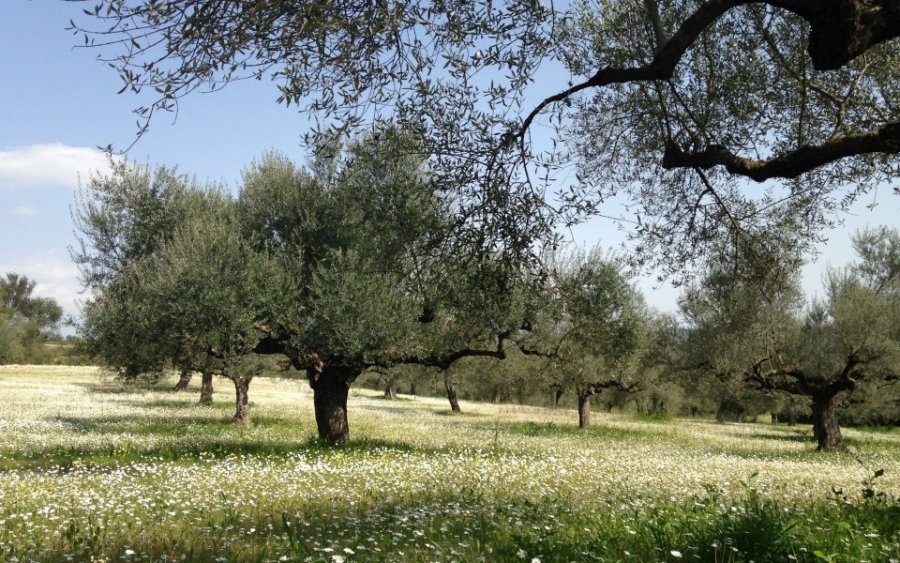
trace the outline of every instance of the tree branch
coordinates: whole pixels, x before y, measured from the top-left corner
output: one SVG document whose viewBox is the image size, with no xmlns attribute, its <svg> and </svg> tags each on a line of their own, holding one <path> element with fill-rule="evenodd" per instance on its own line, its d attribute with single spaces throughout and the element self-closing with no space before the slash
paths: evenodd
<svg viewBox="0 0 900 563">
<path fill-rule="evenodd" d="M 761 182 L 774 178 L 794 178 L 831 162 L 848 157 L 874 153 L 891 154 L 900 153 L 900 121 L 896 121 L 884 125 L 875 131 L 838 137 L 819 145 L 807 145 L 768 160 L 761 160 L 739 157 L 721 145 L 711 145 L 701 152 L 686 152 L 674 143 L 668 144 L 663 155 L 663 167 L 667 169 L 684 168 L 709 169 L 715 166 L 724 166 L 728 172 Z"/>
<path fill-rule="evenodd" d="M 442 354 L 438 353 L 434 353 L 424 356 L 405 356 L 391 359 L 389 363 L 394 364 L 414 364 L 446 370 L 455 362 L 465 357 L 490 357 L 502 360 L 506 358 L 505 341 L 510 337 L 510 331 L 506 330 L 497 334 L 497 345 L 495 349 L 464 348 L 451 352 Z M 372 363 L 369 367 L 381 364 Z"/>
<path fill-rule="evenodd" d="M 900 0 L 876 0 L 869 2 L 862 0 L 711 0 L 700 5 L 665 43 L 657 46 L 653 59 L 648 63 L 631 68 L 603 67 L 588 79 L 541 101 L 524 119 L 518 131 L 504 139 L 504 145 L 510 145 L 513 139 L 522 139 L 536 117 L 548 106 L 562 101 L 585 89 L 622 83 L 669 80 L 685 53 L 716 20 L 731 9 L 753 3 L 760 3 L 787 10 L 806 20 L 810 26 L 807 51 L 816 70 L 832 70 L 839 69 L 875 45 L 900 36 Z M 877 152 L 900 153 L 900 122 L 893 122 L 871 132 L 837 138 L 818 146 L 807 146 L 766 161 L 741 158 L 721 146 L 713 145 L 699 153 L 686 153 L 673 143 L 666 148 L 662 165 L 668 169 L 676 168 L 725 166 L 728 171 L 761 182 L 771 178 L 793 178 L 830 162 L 852 156 Z M 647 0 L 646 5 L 657 41 L 663 37 L 657 14 L 653 11 L 655 2 Z"/>
</svg>

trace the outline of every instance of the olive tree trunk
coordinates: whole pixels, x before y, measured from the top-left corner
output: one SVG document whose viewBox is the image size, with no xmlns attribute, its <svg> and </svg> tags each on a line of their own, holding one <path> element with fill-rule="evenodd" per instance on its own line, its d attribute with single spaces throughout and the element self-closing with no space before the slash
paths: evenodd
<svg viewBox="0 0 900 563">
<path fill-rule="evenodd" d="M 201 372 L 202 377 L 201 392 L 199 402 L 202 405 L 210 405 L 213 401 L 213 374 L 209 370 Z"/>
<path fill-rule="evenodd" d="M 347 414 L 347 401 L 349 393 L 349 386 L 359 371 L 343 366 L 324 366 L 320 372 L 312 372 L 308 373 L 310 385 L 313 390 L 314 398 L 314 409 L 319 438 L 330 444 L 340 444 L 349 441 L 349 426 Z"/>
<path fill-rule="evenodd" d="M 462 413 L 458 400 L 457 392 L 453 381 L 448 372 L 444 372 L 444 378 L 445 388 L 447 396 L 452 412 L 457 413 Z"/>
<path fill-rule="evenodd" d="M 174 391 L 179 392 L 185 391 L 189 385 L 192 378 L 192 373 L 188 368 L 183 368 L 181 371 L 179 380 L 174 387 Z"/>
<path fill-rule="evenodd" d="M 250 423 L 249 398 L 248 393 L 250 380 L 236 375 L 232 380 L 235 386 L 236 396 L 236 410 L 232 422 L 235 424 L 245 425 Z"/>
<path fill-rule="evenodd" d="M 579 428 L 584 429 L 589 427 L 591 422 L 591 394 L 580 390 L 577 395 L 577 402 L 579 422 Z"/>
<path fill-rule="evenodd" d="M 788 401 L 787 407 L 788 427 L 796 427 L 796 417 L 795 400 L 792 395 Z"/>
<path fill-rule="evenodd" d="M 818 444 L 817 449 L 821 451 L 845 451 L 846 447 L 843 440 L 837 416 L 836 401 L 837 394 L 822 394 L 813 396 L 812 408 L 813 432 Z"/>
</svg>

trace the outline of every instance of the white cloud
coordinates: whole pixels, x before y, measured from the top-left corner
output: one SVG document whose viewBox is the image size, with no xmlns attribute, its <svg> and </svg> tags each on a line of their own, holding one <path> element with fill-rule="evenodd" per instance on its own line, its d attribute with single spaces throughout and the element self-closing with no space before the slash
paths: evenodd
<svg viewBox="0 0 900 563">
<path fill-rule="evenodd" d="M 99 149 L 87 147 L 73 147 L 58 143 L 52 144 L 38 144 L 6 150 L 0 150 L 0 189 L 51 187 L 73 188 L 78 186 L 79 178 L 85 182 L 93 172 L 108 172 L 108 163 L 106 154 Z"/>
<path fill-rule="evenodd" d="M 78 277 L 79 273 L 77 267 L 67 255 L 61 255 L 55 252 L 49 252 L 38 254 L 8 257 L 0 263 L 0 276 L 4 276 L 8 273 L 15 273 L 26 276 L 37 283 L 33 294 L 43 297 L 50 297 L 56 300 L 63 308 L 67 314 L 77 315 L 79 311 L 78 303 L 86 298 L 85 294 L 80 293 L 81 287 Z"/>
<path fill-rule="evenodd" d="M 36 215 L 36 210 L 32 207 L 21 206 L 13 208 L 13 215 L 20 217 L 32 217 Z"/>
</svg>

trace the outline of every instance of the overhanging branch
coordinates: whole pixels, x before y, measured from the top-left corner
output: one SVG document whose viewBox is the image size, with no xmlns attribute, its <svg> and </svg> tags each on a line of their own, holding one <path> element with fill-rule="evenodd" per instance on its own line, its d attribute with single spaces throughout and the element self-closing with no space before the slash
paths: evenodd
<svg viewBox="0 0 900 563">
<path fill-rule="evenodd" d="M 794 178 L 834 161 L 849 157 L 875 153 L 890 154 L 900 153 L 900 121 L 886 124 L 874 131 L 839 137 L 819 145 L 808 145 L 766 160 L 751 159 L 738 156 L 721 145 L 712 145 L 700 152 L 686 152 L 674 143 L 668 143 L 663 156 L 663 167 L 667 169 L 686 168 L 707 169 L 717 166 L 723 166 L 728 172 L 761 182 L 774 178 Z"/>
</svg>

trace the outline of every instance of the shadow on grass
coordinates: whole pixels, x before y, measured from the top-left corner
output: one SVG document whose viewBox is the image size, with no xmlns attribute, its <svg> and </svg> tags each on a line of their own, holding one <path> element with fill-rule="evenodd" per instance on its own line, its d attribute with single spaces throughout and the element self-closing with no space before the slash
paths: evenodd
<svg viewBox="0 0 900 563">
<path fill-rule="evenodd" d="M 746 437 L 751 439 L 763 441 L 788 442 L 809 443 L 814 442 L 814 438 L 810 430 L 798 430 L 789 432 L 778 431 L 777 433 L 755 433 L 747 434 Z"/>
<path fill-rule="evenodd" d="M 113 395 L 143 393 L 159 393 L 174 392 L 171 385 L 167 382 L 159 381 L 160 382 L 142 381 L 126 382 L 109 378 L 90 382 L 74 384 L 84 389 L 90 393 L 99 394 L 106 394 Z"/>
<path fill-rule="evenodd" d="M 236 457 L 267 457 L 274 461 L 291 459 L 299 455 L 308 458 L 328 457 L 339 454 L 353 454 L 377 456 L 404 454 L 432 454 L 442 450 L 417 446 L 402 441 L 361 438 L 339 446 L 330 445 L 318 440 L 313 424 L 300 424 L 293 420 L 262 415 L 254 416 L 250 425 L 233 425 L 228 418 L 218 416 L 218 411 L 212 411 L 209 416 L 163 417 L 155 416 L 57 417 L 57 421 L 68 427 L 73 434 L 104 437 L 100 445 L 62 446 L 23 451 L 19 450 L 0 451 L 0 471 L 26 470 L 35 471 L 51 469 L 66 473 L 79 466 L 102 470 L 119 467 L 134 462 L 185 462 Z"/>
<path fill-rule="evenodd" d="M 617 440 L 651 439 L 655 440 L 664 439 L 672 439 L 672 434 L 654 429 L 647 429 L 612 427 L 600 425 L 589 426 L 585 429 L 580 428 L 575 424 L 558 424 L 550 422 L 542 423 L 530 421 L 516 421 L 508 422 L 500 420 L 496 420 L 492 422 L 476 423 L 472 424 L 477 428 L 514 435 L 553 437 L 584 437 Z"/>
</svg>

